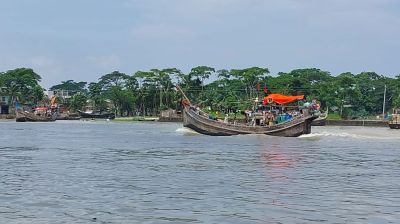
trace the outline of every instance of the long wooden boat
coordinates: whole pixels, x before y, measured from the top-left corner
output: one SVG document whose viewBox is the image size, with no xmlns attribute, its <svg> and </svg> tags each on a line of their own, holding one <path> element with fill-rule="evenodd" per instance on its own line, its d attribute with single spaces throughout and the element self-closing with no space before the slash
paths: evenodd
<svg viewBox="0 0 400 224">
<path fill-rule="evenodd" d="M 93 112 L 91 113 L 85 112 L 78 110 L 79 115 L 80 113 L 81 118 L 98 119 L 115 119 L 115 115 L 116 114 L 107 112 L 105 113 L 99 113 Z"/>
<path fill-rule="evenodd" d="M 400 123 L 389 123 L 390 130 L 391 129 L 400 129 Z"/>
<path fill-rule="evenodd" d="M 48 116 L 39 116 L 29 112 L 23 111 L 17 111 L 16 114 L 16 121 L 19 122 L 54 122 L 56 119 L 56 114 L 55 114 Z"/>
<path fill-rule="evenodd" d="M 394 112 L 393 112 L 391 120 L 389 122 L 389 128 L 392 129 L 400 129 L 400 109 L 394 109 Z"/>
<path fill-rule="evenodd" d="M 253 126 L 242 124 L 235 124 L 225 123 L 211 119 L 206 116 L 201 114 L 201 111 L 191 106 L 185 106 L 183 113 L 183 124 L 184 126 L 202 134 L 216 136 L 227 136 L 243 134 L 261 134 L 277 136 L 290 137 L 296 137 L 305 134 L 311 134 L 311 122 L 318 117 L 310 114 L 309 114 L 307 109 L 304 110 L 302 115 L 293 118 L 292 120 L 269 127 L 270 126 Z"/>
<path fill-rule="evenodd" d="M 286 137 L 297 137 L 304 134 L 311 134 L 311 122 L 319 116 L 310 113 L 310 109 L 302 109 L 302 113 L 295 116 L 288 120 L 271 126 L 267 125 L 255 125 L 261 122 L 254 122 L 252 125 L 223 122 L 212 119 L 198 108 L 193 106 L 188 98 L 180 87 L 176 86 L 178 90 L 182 93 L 183 97 L 181 102 L 183 106 L 183 126 L 191 129 L 202 134 L 216 136 L 224 136 L 252 134 L 261 134 Z M 286 96 L 279 94 L 271 94 L 264 98 L 264 102 L 275 102 L 282 104 L 294 101 L 294 100 L 303 99 L 305 96 Z"/>
</svg>

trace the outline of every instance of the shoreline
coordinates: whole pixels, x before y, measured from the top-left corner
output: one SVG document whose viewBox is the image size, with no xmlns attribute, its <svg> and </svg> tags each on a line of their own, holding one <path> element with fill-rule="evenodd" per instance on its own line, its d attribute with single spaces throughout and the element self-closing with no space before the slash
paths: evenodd
<svg viewBox="0 0 400 224">
<path fill-rule="evenodd" d="M 326 126 L 354 126 L 375 127 L 388 127 L 388 121 L 376 120 L 328 120 L 330 119 L 326 120 Z M 183 122 L 181 118 L 169 118 L 149 117 L 136 116 L 134 117 L 118 117 L 111 121 L 120 122 L 155 122 L 166 123 L 164 122 L 170 123 L 168 122 L 175 123 L 179 123 Z M 9 122 L 15 121 L 15 116 L 0 116 L 0 121 L 11 121 Z"/>
</svg>

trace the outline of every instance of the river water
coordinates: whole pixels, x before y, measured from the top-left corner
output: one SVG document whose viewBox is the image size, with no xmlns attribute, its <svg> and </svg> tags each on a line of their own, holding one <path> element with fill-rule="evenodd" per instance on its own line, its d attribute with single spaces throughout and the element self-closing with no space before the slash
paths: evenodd
<svg viewBox="0 0 400 224">
<path fill-rule="evenodd" d="M 288 138 L 253 135 L 249 136 L 215 137 L 200 135 L 184 128 L 178 123 L 131 123 L 78 121 L 51 123 L 28 123 L 0 122 L 0 223 L 378 223 L 400 223 L 400 131 L 386 128 L 340 127 L 313 127 L 313 134 L 294 138 Z"/>
</svg>

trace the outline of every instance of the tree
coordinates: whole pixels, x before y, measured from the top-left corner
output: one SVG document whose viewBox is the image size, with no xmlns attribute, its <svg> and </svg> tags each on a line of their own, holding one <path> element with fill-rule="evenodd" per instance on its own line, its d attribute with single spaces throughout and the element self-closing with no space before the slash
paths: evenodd
<svg viewBox="0 0 400 224">
<path fill-rule="evenodd" d="M 257 83 L 261 81 L 269 72 L 268 68 L 252 67 L 251 68 L 241 69 L 233 69 L 229 72 L 233 77 L 239 80 L 243 83 L 248 100 L 249 99 L 253 98 L 255 90 Z"/>
<path fill-rule="evenodd" d="M 61 84 L 58 84 L 53 86 L 48 89 L 52 91 L 57 90 L 65 90 L 73 93 L 84 92 L 86 91 L 85 88 L 87 84 L 87 82 L 76 82 L 73 80 L 69 80 L 65 81 L 62 81 Z"/>
<path fill-rule="evenodd" d="M 17 99 L 25 103 L 36 103 L 43 98 L 43 88 L 39 84 L 41 77 L 30 68 L 18 68 L 13 70 L 10 70 L 0 75 L 0 82 L 2 86 L 1 90 L 3 94 L 11 96 L 13 102 Z"/>
<path fill-rule="evenodd" d="M 102 92 L 102 87 L 99 83 L 91 82 L 93 83 L 89 83 L 88 88 L 89 92 L 88 94 L 89 98 L 91 101 L 92 106 L 94 110 L 98 110 L 103 111 L 107 109 L 107 102 L 106 104 L 105 98 Z"/>
<path fill-rule="evenodd" d="M 127 92 L 127 83 L 132 84 L 132 83 L 128 81 L 132 81 L 131 77 L 125 74 L 118 71 L 114 71 L 114 72 L 104 75 L 103 76 L 99 78 L 99 84 L 101 88 L 101 90 L 104 96 L 112 102 L 116 113 L 117 115 L 118 113 L 122 116 L 125 111 L 126 110 L 122 110 L 123 106 L 127 104 L 126 100 L 127 101 L 133 100 L 133 98 L 127 98 L 125 92 L 126 90 Z"/>
<path fill-rule="evenodd" d="M 84 94 L 80 92 L 72 96 L 70 103 L 70 109 L 74 111 L 79 110 L 83 110 L 87 103 L 87 96 Z"/>
<path fill-rule="evenodd" d="M 205 66 L 198 66 L 196 67 L 191 69 L 191 72 L 189 73 L 191 77 L 195 77 L 200 81 L 203 91 L 204 81 L 204 80 L 209 78 L 215 71 L 215 69 L 211 67 Z"/>
</svg>

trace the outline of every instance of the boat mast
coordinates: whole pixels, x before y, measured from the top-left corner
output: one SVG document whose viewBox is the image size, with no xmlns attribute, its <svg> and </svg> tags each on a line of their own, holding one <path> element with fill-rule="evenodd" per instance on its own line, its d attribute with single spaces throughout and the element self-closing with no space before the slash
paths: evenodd
<svg viewBox="0 0 400 224">
<path fill-rule="evenodd" d="M 383 114 L 382 120 L 386 119 L 385 118 L 385 110 L 386 96 L 386 87 L 387 87 L 385 84 L 384 89 L 384 93 L 383 108 L 383 112 L 382 116 Z"/>
<path fill-rule="evenodd" d="M 187 100 L 190 105 L 191 105 L 191 103 L 189 99 L 185 94 L 182 89 L 181 89 L 179 85 L 176 85 L 176 88 L 182 93 L 183 97 Z"/>
</svg>

